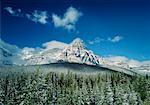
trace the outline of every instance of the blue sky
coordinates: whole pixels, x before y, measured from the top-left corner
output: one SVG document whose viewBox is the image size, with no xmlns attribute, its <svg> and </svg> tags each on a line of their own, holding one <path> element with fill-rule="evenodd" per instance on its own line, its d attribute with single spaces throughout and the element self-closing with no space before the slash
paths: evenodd
<svg viewBox="0 0 150 105">
<path fill-rule="evenodd" d="M 21 48 L 26 47 L 41 47 L 42 43 L 44 43 L 53 40 L 61 41 L 66 43 L 70 43 L 74 38 L 78 37 L 82 39 L 85 43 L 89 49 L 93 50 L 96 54 L 104 56 L 110 55 L 114 55 L 125 56 L 129 58 L 140 60 L 150 60 L 150 2 L 147 0 L 88 0 L 29 0 L 20 0 L 22 1 L 14 0 L 1 0 L 1 39 L 9 43 L 14 44 Z"/>
</svg>

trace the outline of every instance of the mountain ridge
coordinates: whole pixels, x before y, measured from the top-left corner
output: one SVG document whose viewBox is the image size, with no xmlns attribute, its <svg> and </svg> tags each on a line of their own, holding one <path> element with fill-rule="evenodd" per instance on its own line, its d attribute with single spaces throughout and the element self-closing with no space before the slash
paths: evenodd
<svg viewBox="0 0 150 105">
<path fill-rule="evenodd" d="M 95 55 L 91 50 L 87 49 L 87 48 L 84 43 L 80 38 L 76 38 L 70 44 L 62 43 L 64 42 L 53 41 L 47 42 L 43 44 L 43 48 L 30 48 L 26 47 L 22 49 L 20 49 L 17 47 L 13 45 L 11 45 L 1 40 L 0 51 L 1 55 L 0 60 L 0 65 L 21 65 L 37 65 L 62 62 L 78 63 L 92 65 L 97 65 L 101 66 L 110 67 L 110 66 L 115 67 L 127 69 L 131 69 L 133 67 L 128 64 L 129 62 L 127 58 L 126 58 L 117 57 L 121 60 L 117 61 L 112 58 L 113 59 L 103 57 L 98 55 Z M 144 70 L 150 71 L 149 68 L 149 62 L 146 62 L 146 66 L 142 65 L 142 62 L 139 68 L 138 66 L 136 69 L 139 70 L 140 67 L 146 69 Z M 131 60 L 130 60 L 132 64 L 137 63 Z M 10 55 L 12 56 L 4 56 L 5 54 Z M 124 59 L 127 61 L 125 62 L 123 62 Z M 139 61 L 138 64 L 140 63 Z M 11 50 L 12 49 L 14 50 Z"/>
</svg>

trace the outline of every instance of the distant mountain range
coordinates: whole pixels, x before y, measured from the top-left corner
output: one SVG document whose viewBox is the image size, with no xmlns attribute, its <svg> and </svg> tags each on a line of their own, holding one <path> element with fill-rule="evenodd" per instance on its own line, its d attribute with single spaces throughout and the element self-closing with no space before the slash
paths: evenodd
<svg viewBox="0 0 150 105">
<path fill-rule="evenodd" d="M 64 43 L 62 42 L 54 41 L 48 42 L 43 44 L 43 48 L 30 48 L 26 47 L 22 49 L 21 49 L 14 45 L 9 44 L 1 40 L 0 41 L 0 65 L 20 65 L 18 66 L 25 65 L 38 65 L 54 63 L 62 62 L 66 62 L 83 64 L 92 65 L 96 65 L 106 67 L 110 67 L 108 68 L 115 67 L 122 68 L 130 70 L 136 70 L 141 71 L 139 70 L 146 71 L 150 71 L 150 62 L 136 62 L 133 60 L 129 60 L 125 58 L 121 57 L 119 58 L 118 56 L 117 58 L 113 57 L 104 57 L 96 55 L 90 50 L 88 50 L 85 46 L 84 42 L 80 38 L 76 38 L 69 44 Z M 135 64 L 138 63 L 140 64 Z"/>
</svg>

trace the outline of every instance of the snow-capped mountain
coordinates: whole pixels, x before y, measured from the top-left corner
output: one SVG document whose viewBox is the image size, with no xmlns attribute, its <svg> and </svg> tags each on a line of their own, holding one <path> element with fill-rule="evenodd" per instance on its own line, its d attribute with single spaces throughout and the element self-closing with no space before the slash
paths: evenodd
<svg viewBox="0 0 150 105">
<path fill-rule="evenodd" d="M 92 65 L 97 65 L 110 68 L 117 68 L 115 67 L 131 70 L 143 70 L 143 69 L 150 72 L 150 61 L 146 61 L 142 62 L 136 60 L 125 58 L 127 57 L 119 56 L 112 56 L 104 57 L 96 55 L 90 50 L 87 49 L 84 43 L 80 38 L 75 38 L 70 44 L 62 43 L 64 42 L 53 41 L 47 42 L 42 45 L 42 48 L 32 48 L 26 47 L 22 49 L 21 49 L 14 45 L 9 44 L 1 40 L 0 41 L 0 65 L 34 65 L 45 64 L 61 62 L 65 62 L 78 63 Z"/>
<path fill-rule="evenodd" d="M 43 44 L 43 48 L 30 48 L 26 47 L 22 49 L 19 49 L 18 47 L 11 45 L 8 44 L 2 41 L 0 41 L 4 43 L 1 45 L 3 49 L 3 50 L 0 51 L 4 53 L 0 55 L 8 54 L 7 55 L 7 62 L 9 61 L 10 62 L 11 60 L 11 64 L 20 65 L 30 65 L 43 64 L 47 64 L 60 61 L 70 62 L 83 63 L 91 65 L 96 65 L 100 64 L 100 56 L 99 58 L 96 54 L 95 56 L 94 53 L 86 48 L 82 40 L 78 38 L 77 37 L 74 41 L 69 44 L 64 43 L 56 41 L 47 42 Z M 5 61 L 4 57 L 1 57 L 1 63 L 3 60 L 3 62 Z M 5 64 L 7 64 L 6 63 L 2 63 Z M 16 58 L 18 59 L 13 59 Z"/>
<path fill-rule="evenodd" d="M 98 56 L 94 55 L 92 51 L 86 49 L 85 44 L 84 46 L 83 40 L 79 39 L 81 38 L 75 38 L 77 39 L 73 40 L 73 42 L 69 44 L 69 46 L 64 49 L 58 56 L 59 57 L 57 57 L 59 61 L 71 62 L 82 63 L 88 64 L 91 65 L 96 65 L 100 64 L 99 60 L 100 58 Z"/>
</svg>

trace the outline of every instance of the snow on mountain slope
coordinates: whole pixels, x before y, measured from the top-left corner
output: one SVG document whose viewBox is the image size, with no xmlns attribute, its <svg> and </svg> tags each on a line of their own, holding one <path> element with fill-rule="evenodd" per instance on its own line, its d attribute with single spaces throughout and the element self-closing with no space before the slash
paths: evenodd
<svg viewBox="0 0 150 105">
<path fill-rule="evenodd" d="M 19 52 L 20 50 L 17 46 L 9 44 L 5 42 L 1 39 L 0 40 L 0 48 L 8 51 L 9 52 L 14 54 L 15 53 Z"/>
<path fill-rule="evenodd" d="M 61 50 L 62 49 L 52 48 L 54 49 L 50 49 L 45 51 L 40 51 L 40 52 L 36 54 L 32 53 L 31 52 L 29 57 L 28 54 L 25 58 L 24 56 L 23 59 L 25 62 L 24 66 L 25 65 L 29 65 L 44 64 L 48 64 L 54 62 L 56 62 L 56 59 L 55 59 L 57 52 L 58 54 Z"/>
<path fill-rule="evenodd" d="M 9 65 L 7 64 L 12 65 L 14 63 L 14 59 L 17 60 L 18 60 L 18 54 L 20 51 L 20 50 L 17 46 L 13 45 L 11 45 L 5 42 L 0 39 L 0 65 L 4 65 L 2 64 L 7 65 L 5 64 Z"/>
<path fill-rule="evenodd" d="M 82 63 L 88 64 L 91 65 L 98 65 L 99 63 L 99 57 L 93 54 L 93 52 L 89 50 L 87 50 L 83 42 L 84 41 L 79 38 L 75 38 L 77 39 L 73 40 L 73 42 L 69 44 L 69 46 L 64 49 L 58 56 L 59 57 L 57 57 L 59 61 L 71 62 Z"/>
<path fill-rule="evenodd" d="M 30 65 L 42 64 L 46 64 L 54 62 L 58 62 L 56 61 L 56 57 L 66 46 L 67 48 L 68 44 L 62 43 L 63 42 L 53 41 L 47 42 L 42 45 L 43 48 L 32 48 L 26 47 L 22 49 L 21 49 L 14 45 L 11 45 L 1 40 L 0 41 L 0 65 Z"/>
<path fill-rule="evenodd" d="M 31 48 L 24 48 L 21 53 L 23 55 L 22 58 L 25 62 L 24 66 L 25 65 L 30 65 L 43 64 L 47 64 L 55 62 L 57 62 L 56 57 L 62 50 L 63 49 L 69 45 L 61 42 L 55 41 L 49 41 L 51 42 L 47 42 L 43 44 L 43 47 L 45 48 L 35 48 L 37 49 Z"/>
</svg>

